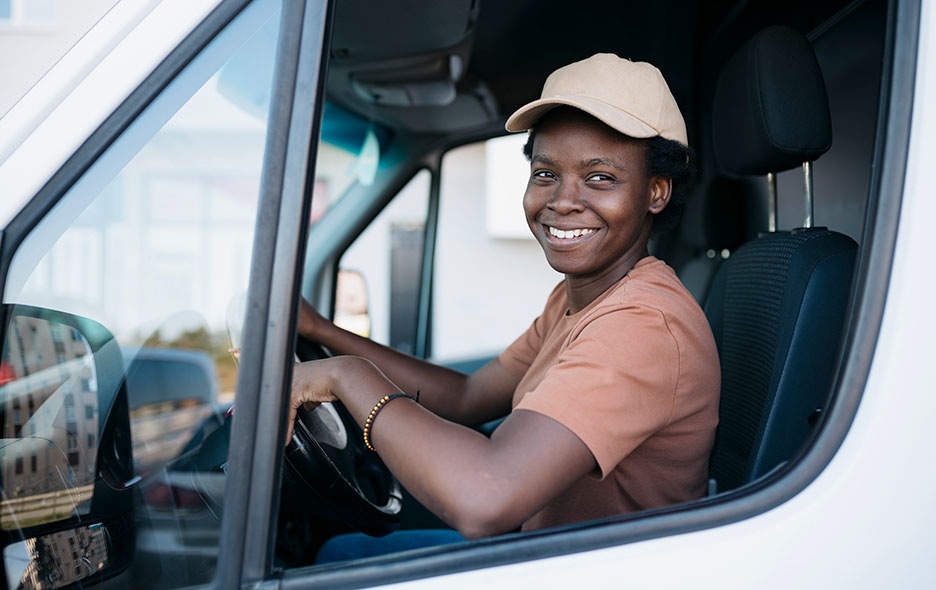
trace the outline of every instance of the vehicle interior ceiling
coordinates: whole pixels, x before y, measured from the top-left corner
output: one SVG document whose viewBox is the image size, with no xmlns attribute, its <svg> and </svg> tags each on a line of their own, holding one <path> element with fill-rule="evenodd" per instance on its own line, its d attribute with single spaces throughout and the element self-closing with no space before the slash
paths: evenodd
<svg viewBox="0 0 936 590">
<path fill-rule="evenodd" d="M 767 184 L 764 177 L 733 177 L 719 166 L 712 149 L 712 105 L 717 79 L 725 62 L 754 34 L 771 25 L 787 25 L 806 36 L 816 50 L 829 94 L 834 148 L 815 166 L 815 224 L 841 232 L 861 244 L 868 194 L 887 9 L 887 0 L 796 0 L 780 4 L 732 0 L 688 2 L 674 0 L 605 2 L 582 5 L 561 0 L 516 0 L 509 2 L 410 0 L 393 3 L 376 3 L 365 0 L 337 0 L 326 89 L 327 100 L 391 130 L 392 141 L 423 147 L 394 170 L 403 177 L 397 188 L 435 153 L 469 142 L 504 134 L 504 121 L 517 108 L 538 97 L 543 81 L 553 69 L 599 52 L 610 52 L 638 61 L 648 61 L 661 69 L 686 119 L 691 147 L 697 152 L 698 180 L 680 227 L 651 244 L 652 252 L 673 266 L 698 300 L 703 303 L 716 265 L 734 249 L 767 229 Z M 779 230 L 802 227 L 802 173 L 798 169 L 779 174 Z M 374 199 L 384 203 L 392 197 L 389 189 Z"/>
<path fill-rule="evenodd" d="M 519 0 L 507 2 L 408 0 L 389 4 L 358 0 L 337 0 L 326 88 L 327 100 L 391 130 L 394 143 L 411 143 L 424 149 L 442 150 L 475 140 L 504 134 L 503 123 L 515 109 L 538 97 L 543 81 L 553 69 L 599 52 L 611 52 L 638 61 L 648 61 L 661 69 L 686 119 L 690 142 L 697 155 L 698 179 L 681 227 L 655 240 L 650 248 L 679 272 L 695 296 L 702 302 L 712 273 L 698 258 L 718 259 L 767 228 L 767 192 L 764 177 L 733 178 L 720 169 L 712 152 L 711 101 L 720 69 L 733 52 L 760 29 L 777 24 L 790 26 L 812 39 L 851 14 L 861 11 L 878 31 L 862 47 L 874 55 L 869 61 L 879 68 L 886 4 L 884 0 L 797 0 L 780 5 L 737 0 L 686 2 L 680 0 L 605 2 L 580 5 L 559 0 Z M 780 201 L 781 230 L 800 226 L 799 205 L 792 196 L 803 191 L 795 171 L 780 176 L 780 191 L 789 191 L 792 197 Z M 848 221 L 851 227 L 839 229 L 860 243 L 866 183 L 851 192 L 862 203 Z M 873 86 L 862 93 L 875 103 L 867 107 L 872 117 L 867 130 L 873 130 L 879 75 L 865 77 Z M 427 155 L 416 151 L 401 165 L 404 175 L 412 175 Z M 817 174 L 817 225 L 835 225 L 834 220 L 821 218 L 823 175 Z M 848 203 L 826 203 L 835 214 L 842 213 Z M 833 122 L 836 139 L 842 134 L 842 125 L 837 125 L 833 95 Z M 839 64 L 843 70 L 854 69 L 856 61 Z M 825 160 L 836 159 L 835 148 Z M 377 196 L 381 202 L 393 195 Z"/>
</svg>

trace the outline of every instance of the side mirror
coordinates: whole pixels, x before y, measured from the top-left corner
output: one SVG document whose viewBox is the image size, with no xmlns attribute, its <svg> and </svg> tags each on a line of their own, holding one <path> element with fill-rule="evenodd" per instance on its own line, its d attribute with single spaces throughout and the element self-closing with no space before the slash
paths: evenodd
<svg viewBox="0 0 936 590">
<path fill-rule="evenodd" d="M 2 499 L 0 503 L 0 535 L 8 587 L 60 587 L 86 580 L 100 581 L 127 569 L 134 554 L 134 528 L 132 486 L 139 480 L 133 474 L 129 416 L 121 352 L 114 337 L 101 325 L 91 320 L 55 311 L 20 305 L 0 306 L 0 410 L 3 438 L 0 448 Z"/>
<path fill-rule="evenodd" d="M 371 331 L 371 320 L 368 309 L 368 294 L 366 280 L 360 271 L 340 269 L 338 273 L 336 288 L 335 313 L 334 323 L 340 327 L 364 337 L 370 337 Z"/>
</svg>

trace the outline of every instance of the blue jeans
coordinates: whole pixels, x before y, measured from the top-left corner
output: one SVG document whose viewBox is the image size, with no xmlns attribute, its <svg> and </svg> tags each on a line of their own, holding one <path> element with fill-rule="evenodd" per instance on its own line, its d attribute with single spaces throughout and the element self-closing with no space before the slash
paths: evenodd
<svg viewBox="0 0 936 590">
<path fill-rule="evenodd" d="M 330 539 L 323 544 L 316 557 L 315 564 L 321 564 L 377 556 L 406 550 L 461 542 L 466 540 L 457 531 L 449 529 L 415 529 L 413 530 L 400 530 L 383 537 L 372 537 L 359 533 L 339 535 Z"/>
</svg>

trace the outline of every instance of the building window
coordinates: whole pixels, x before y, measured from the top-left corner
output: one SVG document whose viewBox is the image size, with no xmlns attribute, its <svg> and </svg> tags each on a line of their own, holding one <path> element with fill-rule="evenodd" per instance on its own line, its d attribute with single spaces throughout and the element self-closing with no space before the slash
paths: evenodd
<svg viewBox="0 0 936 590">
<path fill-rule="evenodd" d="M 78 439 L 70 433 L 67 439 L 68 461 L 71 466 L 77 466 L 80 460 Z M 70 476 L 71 472 L 69 472 Z"/>
<path fill-rule="evenodd" d="M 18 456 L 15 459 L 15 475 L 19 475 L 23 473 L 23 461 L 22 457 Z"/>
</svg>

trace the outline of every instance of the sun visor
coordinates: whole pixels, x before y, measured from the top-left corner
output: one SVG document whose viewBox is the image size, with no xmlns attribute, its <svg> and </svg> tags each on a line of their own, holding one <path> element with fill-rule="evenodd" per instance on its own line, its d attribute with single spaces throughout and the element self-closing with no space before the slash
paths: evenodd
<svg viewBox="0 0 936 590">
<path fill-rule="evenodd" d="M 365 61 L 426 54 L 457 45 L 467 38 L 473 30 L 479 14 L 479 0 L 395 0 L 391 2 L 375 2 L 363 0 L 343 0 L 336 3 L 331 53 L 334 59 L 341 61 Z"/>
<path fill-rule="evenodd" d="M 377 105 L 406 107 L 421 106 L 445 106 L 451 104 L 456 98 L 456 84 L 463 72 L 463 61 L 460 55 L 448 55 L 427 60 L 398 69 L 357 72 L 351 74 L 352 88 L 360 99 Z"/>
</svg>

